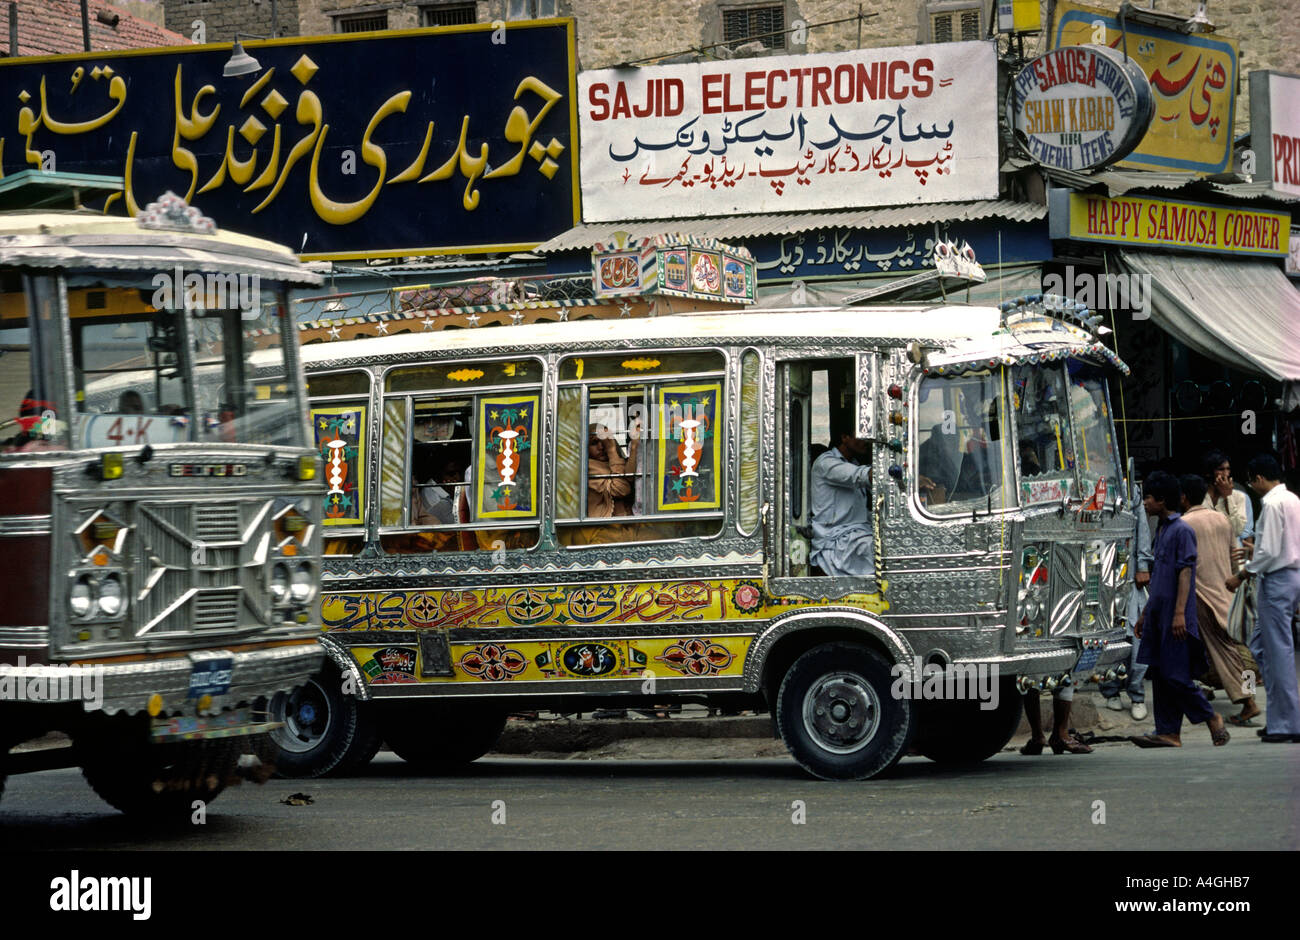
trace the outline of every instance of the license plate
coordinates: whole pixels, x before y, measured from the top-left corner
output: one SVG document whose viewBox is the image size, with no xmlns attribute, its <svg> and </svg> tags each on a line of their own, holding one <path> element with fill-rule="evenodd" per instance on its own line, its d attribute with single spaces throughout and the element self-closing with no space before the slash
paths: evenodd
<svg viewBox="0 0 1300 940">
<path fill-rule="evenodd" d="M 1090 672 L 1095 665 L 1101 651 L 1100 647 L 1093 647 L 1083 650 L 1080 658 L 1073 671 L 1075 673 Z"/>
<path fill-rule="evenodd" d="M 214 658 L 193 663 L 190 676 L 187 698 L 193 699 L 206 695 L 221 695 L 229 691 L 233 667 L 233 658 Z"/>
</svg>

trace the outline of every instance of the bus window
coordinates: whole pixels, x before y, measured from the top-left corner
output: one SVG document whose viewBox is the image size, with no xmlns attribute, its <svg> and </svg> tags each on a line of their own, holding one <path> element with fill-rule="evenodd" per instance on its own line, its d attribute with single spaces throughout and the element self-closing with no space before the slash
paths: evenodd
<svg viewBox="0 0 1300 940">
<path fill-rule="evenodd" d="M 983 372 L 923 379 L 919 388 L 916 422 L 918 442 L 918 463 L 914 483 L 919 501 L 933 514 L 944 515 L 1015 506 L 1014 478 L 1010 456 L 1005 397 L 1001 394 L 1001 373 Z"/>
<path fill-rule="evenodd" d="M 1025 505 L 1058 502 L 1068 493 L 1074 476 L 1074 441 L 1070 430 L 1068 395 L 1062 368 L 1058 365 L 1017 367 L 1011 372 L 1022 494 Z"/>
<path fill-rule="evenodd" d="M 381 526 L 402 530 L 380 533 L 384 552 L 405 553 L 514 550 L 532 547 L 537 542 L 539 517 L 538 460 L 541 396 L 540 391 L 541 365 L 533 359 L 512 362 L 444 363 L 394 370 L 386 378 L 387 391 L 413 391 L 410 395 L 391 396 L 386 401 Z"/>
<path fill-rule="evenodd" d="M 569 358 L 561 366 L 561 376 L 571 377 L 560 389 L 560 423 L 557 439 L 557 532 L 562 545 L 581 546 L 707 536 L 718 533 L 722 514 L 720 424 L 726 413 L 722 370 L 726 362 L 720 352 Z"/>
<path fill-rule="evenodd" d="M 6 272 L 0 282 L 0 452 L 17 452 L 61 449 L 68 446 L 66 415 L 58 390 L 60 333 L 57 282 L 53 277 L 34 276 L 26 280 L 30 295 L 24 294 L 24 279 L 13 272 Z M 27 317 L 30 303 L 32 320 Z"/>
<path fill-rule="evenodd" d="M 1066 364 L 1069 383 L 1070 405 L 1079 479 L 1083 487 L 1082 495 L 1086 498 L 1094 494 L 1100 494 L 1115 486 L 1120 479 L 1118 450 L 1113 437 L 1104 376 L 1099 368 L 1071 359 Z"/>
</svg>

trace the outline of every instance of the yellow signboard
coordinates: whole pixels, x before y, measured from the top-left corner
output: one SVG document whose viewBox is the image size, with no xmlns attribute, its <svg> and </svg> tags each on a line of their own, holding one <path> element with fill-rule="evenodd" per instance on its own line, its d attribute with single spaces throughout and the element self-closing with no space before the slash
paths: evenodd
<svg viewBox="0 0 1300 940">
<path fill-rule="evenodd" d="M 1238 42 L 1215 35 L 1185 35 L 1128 19 L 1123 32 L 1116 14 L 1099 8 L 1062 0 L 1056 5 L 1052 26 L 1052 48 L 1099 43 L 1124 52 L 1141 66 L 1151 83 L 1156 112 L 1149 131 L 1132 154 L 1118 165 L 1153 169 L 1168 169 L 1211 174 L 1230 170 L 1238 77 Z"/>
<path fill-rule="evenodd" d="M 1131 196 L 1113 198 L 1056 190 L 1050 195 L 1050 234 L 1052 238 L 1113 243 L 1142 247 L 1171 248 L 1203 252 L 1282 257 L 1288 255 L 1291 219 L 1288 213 L 1179 202 Z"/>
</svg>

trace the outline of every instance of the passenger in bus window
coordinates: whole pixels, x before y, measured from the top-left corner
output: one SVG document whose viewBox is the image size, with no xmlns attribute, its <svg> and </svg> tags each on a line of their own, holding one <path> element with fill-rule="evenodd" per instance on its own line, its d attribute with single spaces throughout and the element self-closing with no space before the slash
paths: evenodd
<svg viewBox="0 0 1300 940">
<path fill-rule="evenodd" d="M 118 405 L 118 412 L 124 414 L 144 414 L 145 408 L 143 399 L 139 392 L 133 389 L 127 389 L 120 394 Z"/>
<path fill-rule="evenodd" d="M 605 425 L 593 424 L 589 426 L 588 457 L 588 488 L 587 515 L 596 519 L 629 514 L 626 500 L 634 495 L 633 480 L 627 469 L 629 464 L 636 467 L 639 437 L 629 435 L 628 456 L 624 458 L 616 440 Z"/>
<path fill-rule="evenodd" d="M 874 559 L 870 504 L 870 443 L 864 439 L 856 438 L 849 427 L 837 420 L 831 431 L 833 446 L 816 459 L 812 467 L 811 502 L 813 536 L 810 561 L 828 576 L 870 577 L 874 575 Z"/>
<path fill-rule="evenodd" d="M 412 474 L 423 482 L 414 485 L 412 495 L 413 525 L 447 525 L 457 521 L 455 502 L 457 486 L 462 481 L 467 465 L 466 461 L 453 450 L 445 448 L 430 454 Z"/>
<path fill-rule="evenodd" d="M 957 480 L 959 467 L 958 443 L 955 433 L 945 433 L 943 421 L 931 426 L 927 438 L 919 445 L 918 460 L 918 487 L 927 505 L 939 505 L 947 501 Z"/>
</svg>

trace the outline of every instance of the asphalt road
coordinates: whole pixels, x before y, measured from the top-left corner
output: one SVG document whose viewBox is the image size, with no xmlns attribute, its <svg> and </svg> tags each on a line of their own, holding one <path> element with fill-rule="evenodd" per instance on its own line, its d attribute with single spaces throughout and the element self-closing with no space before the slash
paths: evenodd
<svg viewBox="0 0 1300 940">
<path fill-rule="evenodd" d="M 487 758 L 453 777 L 422 777 L 386 751 L 360 775 L 345 779 L 245 784 L 227 791 L 209 807 L 206 822 L 169 831 L 143 829 L 99 801 L 74 769 L 11 777 L 0 805 L 0 847 L 11 850 L 492 849 L 1032 849 L 1255 850 L 1300 848 L 1300 745 L 1263 745 L 1250 732 L 1239 732 L 1226 748 L 1212 748 L 1199 727 L 1186 734 L 1183 750 L 1144 751 L 1127 744 L 1100 744 L 1092 755 L 1023 757 L 1008 750 L 970 771 L 946 770 L 922 758 L 906 758 L 890 778 L 861 783 L 829 783 L 808 778 L 789 758 L 685 760 Z M 281 801 L 297 791 L 311 795 L 311 805 L 285 805 Z"/>
</svg>

